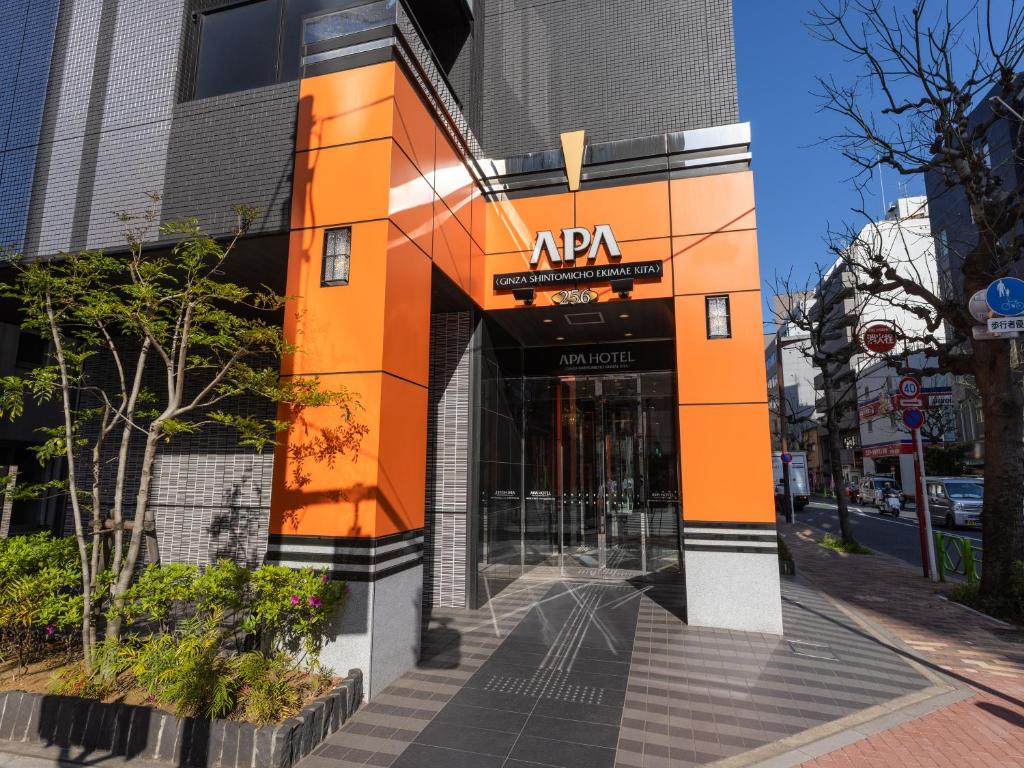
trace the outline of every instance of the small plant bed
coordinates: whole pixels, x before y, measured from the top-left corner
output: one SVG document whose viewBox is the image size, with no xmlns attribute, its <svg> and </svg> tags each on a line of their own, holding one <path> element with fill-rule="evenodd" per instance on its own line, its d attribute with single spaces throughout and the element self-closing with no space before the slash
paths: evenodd
<svg viewBox="0 0 1024 768">
<path fill-rule="evenodd" d="M 844 554 L 869 555 L 874 554 L 872 550 L 855 541 L 853 542 L 844 542 L 841 538 L 830 533 L 825 533 L 819 544 L 823 547 Z"/>
<path fill-rule="evenodd" d="M 72 693 L 109 704 L 126 704 L 136 706 L 149 706 L 180 717 L 186 717 L 194 715 L 165 702 L 161 702 L 138 683 L 131 674 L 123 674 L 104 690 L 72 690 L 63 681 L 76 679 L 80 674 L 82 664 L 79 653 L 69 659 L 67 655 L 58 651 L 21 669 L 10 663 L 0 665 L 0 692 L 11 691 L 44 694 L 65 694 Z M 290 670 L 284 677 L 284 682 L 290 690 L 290 706 L 283 707 L 270 719 L 245 717 L 250 708 L 243 703 L 221 719 L 239 720 L 259 725 L 277 723 L 294 715 L 342 683 L 344 678 L 333 676 L 328 677 L 310 674 L 301 670 Z"/>
<path fill-rule="evenodd" d="M 979 583 L 975 581 L 957 585 L 947 594 L 950 599 L 993 617 L 1020 626 L 1024 626 L 1024 562 L 1016 561 L 1014 565 L 1010 591 L 993 599 L 986 599 L 982 596 Z"/>
<path fill-rule="evenodd" d="M 109 601 L 95 623 L 106 634 L 90 644 L 94 651 L 87 659 L 80 636 L 82 595 L 74 540 L 41 535 L 0 539 L 0 689 L 74 696 L 106 702 L 154 706 L 180 717 L 240 720 L 258 725 L 281 722 L 338 685 L 340 680 L 318 660 L 326 634 L 328 619 L 345 598 L 346 586 L 309 569 L 296 570 L 268 564 L 252 571 L 225 560 L 204 568 L 182 563 L 147 567 L 127 592 L 121 606 Z"/>
</svg>

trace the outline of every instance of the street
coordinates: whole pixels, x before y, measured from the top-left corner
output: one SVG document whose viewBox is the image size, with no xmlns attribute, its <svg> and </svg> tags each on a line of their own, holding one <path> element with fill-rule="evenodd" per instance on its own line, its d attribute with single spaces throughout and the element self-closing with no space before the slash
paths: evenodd
<svg viewBox="0 0 1024 768">
<path fill-rule="evenodd" d="M 882 516 L 872 506 L 850 505 L 850 522 L 855 538 L 865 546 L 875 551 L 893 556 L 919 567 L 921 563 L 919 534 L 916 513 L 913 509 L 904 509 L 898 520 L 889 515 Z M 796 521 L 838 535 L 840 529 L 835 501 L 816 499 L 796 515 Z M 934 530 L 970 538 L 980 547 L 982 539 L 981 532 L 964 530 L 950 531 L 936 526 Z"/>
</svg>

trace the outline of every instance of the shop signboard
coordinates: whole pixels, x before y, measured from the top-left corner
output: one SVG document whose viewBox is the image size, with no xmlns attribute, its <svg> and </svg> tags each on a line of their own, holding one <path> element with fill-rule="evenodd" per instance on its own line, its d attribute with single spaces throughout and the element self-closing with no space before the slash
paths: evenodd
<svg viewBox="0 0 1024 768">
<path fill-rule="evenodd" d="M 525 288 L 536 288 L 540 289 L 599 284 L 622 279 L 647 280 L 658 280 L 664 276 L 664 263 L 660 261 L 650 261 L 562 268 L 545 270 L 495 274 L 493 280 L 493 288 L 497 291 Z"/>
<path fill-rule="evenodd" d="M 898 334 L 897 329 L 893 324 L 886 322 L 879 322 L 868 326 L 863 333 L 863 342 L 866 349 L 876 354 L 886 354 L 892 351 L 897 345 Z"/>
<path fill-rule="evenodd" d="M 646 342 L 609 343 L 533 348 L 527 350 L 524 362 L 526 376 L 556 375 L 576 375 L 642 371 L 673 370 L 675 361 L 675 351 L 672 341 L 662 341 Z"/>
</svg>

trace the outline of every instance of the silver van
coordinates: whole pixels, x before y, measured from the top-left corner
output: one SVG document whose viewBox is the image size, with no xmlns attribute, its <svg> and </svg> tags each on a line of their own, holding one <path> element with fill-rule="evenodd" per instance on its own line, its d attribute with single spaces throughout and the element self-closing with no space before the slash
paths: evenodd
<svg viewBox="0 0 1024 768">
<path fill-rule="evenodd" d="M 946 477 L 930 478 L 926 479 L 930 514 L 933 524 L 940 524 L 950 529 L 962 527 L 971 528 L 980 528 L 983 502 L 983 480 L 978 477 Z"/>
</svg>

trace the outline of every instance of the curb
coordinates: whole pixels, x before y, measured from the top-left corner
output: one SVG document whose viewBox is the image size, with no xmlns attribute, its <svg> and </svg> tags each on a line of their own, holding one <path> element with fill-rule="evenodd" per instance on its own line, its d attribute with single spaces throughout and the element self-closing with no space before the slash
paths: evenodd
<svg viewBox="0 0 1024 768">
<path fill-rule="evenodd" d="M 182 718 L 152 707 L 102 702 L 78 697 L 8 691 L 0 694 L 0 751 L 46 761 L 55 766 L 106 763 L 116 765 L 118 761 L 181 768 L 290 768 L 341 727 L 354 713 L 362 701 L 362 672 L 353 668 L 342 683 L 283 722 L 261 727 L 240 721 Z M 0 753 L 0 767 L 19 763 L 5 761 Z"/>
</svg>

